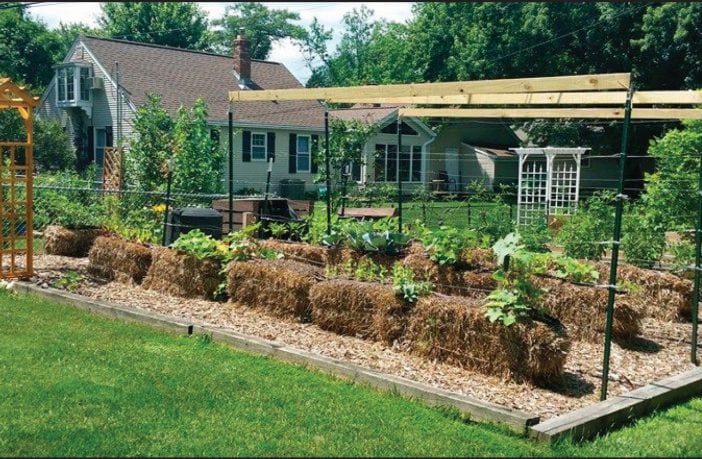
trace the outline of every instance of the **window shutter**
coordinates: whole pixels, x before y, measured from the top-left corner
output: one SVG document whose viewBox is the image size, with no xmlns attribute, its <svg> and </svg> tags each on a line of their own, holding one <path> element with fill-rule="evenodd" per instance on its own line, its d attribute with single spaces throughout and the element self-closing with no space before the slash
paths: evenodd
<svg viewBox="0 0 702 459">
<path fill-rule="evenodd" d="M 109 126 L 105 127 L 106 137 L 105 146 L 109 147 L 113 146 L 113 130 L 112 126 Z"/>
<path fill-rule="evenodd" d="M 242 138 L 242 162 L 251 162 L 251 132 L 244 130 Z"/>
<path fill-rule="evenodd" d="M 292 132 L 289 136 L 289 173 L 297 173 L 297 135 Z"/>
<path fill-rule="evenodd" d="M 268 147 L 267 158 L 269 161 L 271 158 L 274 163 L 275 161 L 275 134 L 274 132 L 270 132 L 268 133 L 267 134 L 267 149 Z"/>
<path fill-rule="evenodd" d="M 311 156 L 310 160 L 311 164 L 310 169 L 311 173 L 318 173 L 318 164 L 317 164 L 319 149 L 319 135 L 311 135 Z"/>
</svg>

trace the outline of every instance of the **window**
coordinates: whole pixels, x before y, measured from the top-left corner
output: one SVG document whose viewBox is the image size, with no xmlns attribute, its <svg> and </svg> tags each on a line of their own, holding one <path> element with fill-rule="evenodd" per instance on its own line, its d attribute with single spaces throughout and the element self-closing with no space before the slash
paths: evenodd
<svg viewBox="0 0 702 459">
<path fill-rule="evenodd" d="M 90 77 L 91 75 L 90 68 L 84 67 L 79 68 L 80 74 L 80 79 L 79 83 L 80 93 L 80 99 L 83 101 L 89 101 L 90 97 Z"/>
<path fill-rule="evenodd" d="M 382 128 L 380 132 L 386 134 L 397 134 L 397 121 L 390 123 L 383 128 Z M 411 135 L 415 136 L 419 134 L 414 130 L 414 129 L 404 122 L 402 122 L 400 129 L 402 135 Z"/>
<path fill-rule="evenodd" d="M 61 68 L 63 69 L 58 69 L 57 74 L 58 96 L 58 101 L 66 101 L 66 68 Z"/>
<path fill-rule="evenodd" d="M 297 138 L 297 172 L 310 172 L 310 163 L 311 159 L 310 154 L 310 136 L 303 135 L 299 135 Z"/>
<path fill-rule="evenodd" d="M 61 67 L 56 70 L 57 92 L 57 102 L 61 103 L 74 102 L 72 103 L 86 102 L 90 101 L 91 92 L 91 81 L 92 71 L 90 67 L 78 65 L 72 65 L 70 66 Z"/>
<path fill-rule="evenodd" d="M 70 101 L 74 100 L 75 96 L 74 91 L 74 86 L 75 70 L 72 66 L 65 69 L 66 73 L 66 100 Z"/>
<path fill-rule="evenodd" d="M 398 160 L 397 145 L 376 144 L 375 171 L 375 181 L 397 181 L 398 173 L 402 181 L 411 182 L 421 181 L 422 175 L 421 146 L 417 145 L 403 145 Z"/>
<path fill-rule="evenodd" d="M 252 133 L 251 138 L 251 157 L 252 161 L 266 161 L 267 157 L 267 137 L 265 133 Z"/>
</svg>

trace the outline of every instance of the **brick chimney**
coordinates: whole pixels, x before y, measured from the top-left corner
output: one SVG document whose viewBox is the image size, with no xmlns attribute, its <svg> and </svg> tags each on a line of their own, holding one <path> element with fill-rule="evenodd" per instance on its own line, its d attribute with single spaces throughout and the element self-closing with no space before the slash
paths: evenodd
<svg viewBox="0 0 702 459">
<path fill-rule="evenodd" d="M 233 49 L 233 69 L 239 77 L 239 85 L 245 87 L 249 87 L 251 82 L 251 62 L 249 54 L 249 42 L 245 37 L 244 32 L 244 28 L 240 28 L 238 36 L 234 42 Z"/>
</svg>

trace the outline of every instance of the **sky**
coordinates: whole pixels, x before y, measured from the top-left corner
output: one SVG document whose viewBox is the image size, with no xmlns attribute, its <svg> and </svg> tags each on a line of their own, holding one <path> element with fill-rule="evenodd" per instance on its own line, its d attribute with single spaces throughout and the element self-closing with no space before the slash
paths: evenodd
<svg viewBox="0 0 702 459">
<path fill-rule="evenodd" d="M 330 50 L 334 50 L 340 38 L 342 30 L 342 19 L 344 14 L 365 5 L 375 12 L 374 18 L 398 22 L 404 22 L 411 18 L 411 2 L 368 2 L 364 3 L 350 2 L 262 2 L 271 9 L 287 9 L 300 15 L 299 24 L 308 27 L 315 16 L 325 28 L 334 30 L 334 38 L 330 45 Z M 98 2 L 81 3 L 77 2 L 46 2 L 33 5 L 28 10 L 33 17 L 40 19 L 51 28 L 58 27 L 59 23 L 76 23 L 81 22 L 91 26 L 96 26 L 100 8 Z M 306 82 L 310 75 L 310 71 L 306 68 L 302 55 L 297 47 L 289 40 L 276 42 L 268 59 L 285 64 L 288 68 L 302 83 Z M 203 10 L 207 12 L 210 18 L 222 17 L 227 2 L 198 2 Z"/>
</svg>

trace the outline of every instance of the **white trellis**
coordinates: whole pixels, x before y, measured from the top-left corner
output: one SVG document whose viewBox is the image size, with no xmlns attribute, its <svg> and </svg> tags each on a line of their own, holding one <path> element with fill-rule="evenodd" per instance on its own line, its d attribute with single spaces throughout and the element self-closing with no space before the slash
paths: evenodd
<svg viewBox="0 0 702 459">
<path fill-rule="evenodd" d="M 581 159 L 582 155 L 589 148 L 548 148 L 512 148 L 519 155 L 518 200 L 517 222 L 520 226 L 547 220 L 548 216 L 565 215 L 571 215 L 577 207 L 579 196 L 579 190 Z"/>
</svg>

